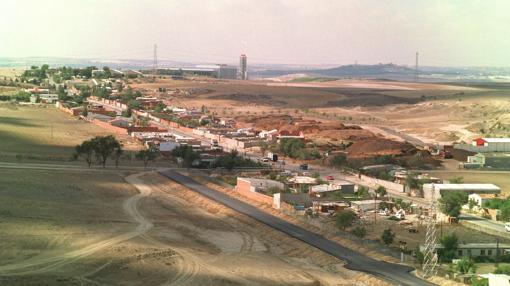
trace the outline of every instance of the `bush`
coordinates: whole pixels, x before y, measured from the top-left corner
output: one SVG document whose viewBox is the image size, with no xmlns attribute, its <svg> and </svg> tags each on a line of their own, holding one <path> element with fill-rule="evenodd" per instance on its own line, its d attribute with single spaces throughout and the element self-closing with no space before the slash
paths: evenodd
<svg viewBox="0 0 510 286">
<path fill-rule="evenodd" d="M 510 265 L 501 265 L 499 266 L 498 266 L 494 273 L 497 274 L 503 274 L 510 275 Z"/>
<path fill-rule="evenodd" d="M 353 234 L 357 237 L 361 239 L 362 239 L 366 236 L 367 232 L 366 228 L 363 226 L 356 226 L 352 231 Z"/>
<path fill-rule="evenodd" d="M 381 239 L 384 244 L 388 246 L 389 245 L 393 243 L 395 237 L 395 233 L 390 229 L 389 228 L 384 230 L 381 236 Z"/>
</svg>

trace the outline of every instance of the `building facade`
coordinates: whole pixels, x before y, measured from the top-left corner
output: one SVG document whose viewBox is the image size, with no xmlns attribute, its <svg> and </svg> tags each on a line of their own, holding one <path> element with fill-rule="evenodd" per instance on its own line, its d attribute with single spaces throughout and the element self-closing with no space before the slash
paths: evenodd
<svg viewBox="0 0 510 286">
<path fill-rule="evenodd" d="M 247 56 L 244 54 L 243 53 L 240 57 L 240 74 L 239 78 L 242 80 L 246 80 L 248 79 L 247 68 Z"/>
</svg>

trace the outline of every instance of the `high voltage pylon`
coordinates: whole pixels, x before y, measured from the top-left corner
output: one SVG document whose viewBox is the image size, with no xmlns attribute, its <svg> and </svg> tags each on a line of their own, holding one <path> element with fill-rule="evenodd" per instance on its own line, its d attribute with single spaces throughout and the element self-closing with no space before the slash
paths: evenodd
<svg viewBox="0 0 510 286">
<path fill-rule="evenodd" d="M 156 75 L 157 73 L 158 64 L 157 61 L 157 46 L 158 45 L 154 44 L 154 51 L 153 68 L 153 74 Z"/>
<path fill-rule="evenodd" d="M 432 184 L 432 192 L 431 203 L 426 220 L 426 234 L 424 256 L 423 266 L 422 269 L 424 278 L 428 278 L 437 274 L 437 270 L 438 258 L 436 249 L 437 243 L 437 231 L 436 227 L 437 223 L 437 208 L 435 198 L 435 188 Z"/>
<path fill-rule="evenodd" d="M 418 59 L 419 61 L 419 54 L 420 53 L 416 52 L 415 63 L 415 80 L 416 82 L 419 81 L 419 73 L 418 69 L 419 65 Z"/>
</svg>

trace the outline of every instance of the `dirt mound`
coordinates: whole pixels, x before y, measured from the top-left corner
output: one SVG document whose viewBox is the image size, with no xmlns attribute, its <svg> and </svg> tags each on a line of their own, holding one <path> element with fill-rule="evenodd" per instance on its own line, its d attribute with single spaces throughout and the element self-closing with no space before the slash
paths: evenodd
<svg viewBox="0 0 510 286">
<path fill-rule="evenodd" d="M 283 126 L 289 125 L 294 119 L 289 115 L 278 115 L 256 116 L 248 116 L 239 116 L 235 117 L 236 122 L 241 126 L 250 126 L 256 129 L 261 130 L 266 130 L 279 129 Z"/>
<path fill-rule="evenodd" d="M 369 139 L 377 137 L 371 132 L 360 128 L 361 129 L 354 129 L 332 130 L 323 130 L 317 133 L 317 137 L 328 138 L 334 141 L 336 140 L 341 141 L 339 140 L 355 141 Z"/>
<path fill-rule="evenodd" d="M 416 153 L 417 149 L 411 144 L 406 142 L 400 142 L 387 139 L 379 138 L 375 138 L 355 142 L 347 148 L 348 156 L 352 158 L 358 157 L 359 158 L 364 157 L 368 157 L 388 155 L 405 155 L 412 154 Z"/>
</svg>

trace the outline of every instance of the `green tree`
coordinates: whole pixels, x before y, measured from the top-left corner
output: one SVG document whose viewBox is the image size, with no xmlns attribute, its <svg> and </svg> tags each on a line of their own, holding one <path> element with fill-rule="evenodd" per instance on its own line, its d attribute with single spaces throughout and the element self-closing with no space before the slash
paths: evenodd
<svg viewBox="0 0 510 286">
<path fill-rule="evenodd" d="M 457 177 L 455 177 L 449 180 L 450 183 L 455 184 L 462 184 L 463 182 L 463 177 L 461 176 Z"/>
<path fill-rule="evenodd" d="M 457 218 L 460 214 L 462 206 L 468 202 L 468 194 L 464 192 L 460 191 L 454 191 L 452 192 L 446 192 L 442 194 L 439 200 L 440 206 L 440 210 L 444 213 L 452 217 Z"/>
<path fill-rule="evenodd" d="M 358 186 L 356 193 L 356 197 L 360 198 L 365 197 L 368 195 L 369 191 L 369 189 L 367 187 L 363 186 L 359 185 L 361 186 Z"/>
<path fill-rule="evenodd" d="M 440 243 L 442 246 L 442 248 L 438 250 L 438 255 L 441 259 L 443 261 L 451 261 L 456 256 L 456 252 L 458 247 L 458 240 L 457 236 L 453 233 L 451 234 L 447 234 L 440 238 Z"/>
<path fill-rule="evenodd" d="M 75 147 L 75 152 L 73 156 L 76 158 L 80 157 L 84 158 L 87 163 L 89 168 L 91 167 L 95 149 L 94 143 L 90 140 L 88 140 L 84 141 Z"/>
<path fill-rule="evenodd" d="M 504 221 L 510 221 L 510 200 L 508 199 L 501 204 L 499 208 L 500 212 L 500 219 Z"/>
<path fill-rule="evenodd" d="M 356 216 L 354 212 L 350 210 L 343 210 L 337 214 L 336 219 L 336 223 L 337 227 L 342 228 L 344 231 L 347 227 L 351 226 Z"/>
<path fill-rule="evenodd" d="M 384 244 L 388 246 L 389 245 L 393 243 L 395 237 L 395 233 L 390 229 L 388 228 L 384 230 L 381 236 L 381 239 Z"/>
<path fill-rule="evenodd" d="M 475 273 L 476 269 L 476 266 L 474 262 L 471 258 L 467 257 L 463 257 L 457 262 L 456 267 L 457 272 L 458 272 L 462 274 L 473 273 Z"/>
<path fill-rule="evenodd" d="M 476 201 L 473 199 L 469 199 L 468 202 L 468 206 L 470 211 L 472 211 L 474 207 L 475 206 L 477 205 Z"/>
<path fill-rule="evenodd" d="M 115 167 L 118 167 L 119 163 L 121 157 L 124 152 L 124 151 L 121 144 L 119 144 L 115 149 L 113 152 L 112 157 L 115 163 Z"/>
<path fill-rule="evenodd" d="M 171 153 L 173 157 L 177 158 L 181 158 L 183 166 L 187 167 L 187 168 L 191 167 L 196 160 L 200 159 L 200 155 L 196 152 L 193 150 L 192 146 L 186 145 L 181 145 L 174 149 Z"/>
<path fill-rule="evenodd" d="M 285 138 L 280 140 L 279 147 L 280 152 L 289 157 L 293 158 L 297 158 L 302 154 L 302 150 L 305 146 L 304 142 L 302 140 L 295 138 Z"/>
<path fill-rule="evenodd" d="M 377 196 L 378 197 L 382 197 L 386 196 L 387 192 L 386 188 L 382 186 L 378 186 L 376 190 L 375 191 L 375 192 Z"/>
<path fill-rule="evenodd" d="M 112 135 L 106 136 L 98 136 L 92 139 L 94 146 L 94 153 L 100 162 L 104 169 L 108 158 L 114 153 L 116 149 L 121 148 L 120 142 Z"/>
<path fill-rule="evenodd" d="M 157 149 L 153 148 L 149 148 L 147 149 L 141 150 L 134 156 L 138 159 L 143 161 L 145 169 L 147 167 L 149 162 L 154 160 L 158 157 L 159 153 L 159 152 Z"/>
</svg>

